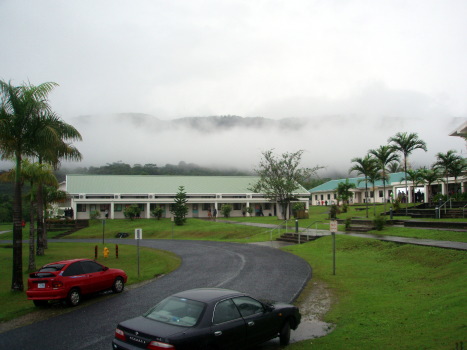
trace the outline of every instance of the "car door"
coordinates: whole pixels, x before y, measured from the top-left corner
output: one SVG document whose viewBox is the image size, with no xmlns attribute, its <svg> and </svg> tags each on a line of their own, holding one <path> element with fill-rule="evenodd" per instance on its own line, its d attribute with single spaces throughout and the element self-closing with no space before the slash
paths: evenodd
<svg viewBox="0 0 467 350">
<path fill-rule="evenodd" d="M 232 299 L 239 310 L 246 324 L 247 333 L 246 338 L 248 346 L 249 345 L 259 344 L 277 336 L 277 329 L 275 322 L 274 313 L 268 310 L 258 301 L 250 297 L 244 296 L 234 298 Z"/>
<path fill-rule="evenodd" d="M 82 292 L 85 293 L 82 288 L 86 289 L 87 281 L 86 283 L 87 276 L 84 271 L 79 261 L 78 261 L 71 264 L 66 268 L 62 274 L 63 281 L 66 286 L 67 292 L 74 287 L 79 287 Z"/>
<path fill-rule="evenodd" d="M 86 275 L 86 293 L 92 293 L 100 291 L 111 287 L 106 285 L 109 284 L 107 280 L 108 276 L 105 275 L 104 267 L 101 265 L 93 261 L 81 261 L 81 265 Z"/>
<path fill-rule="evenodd" d="M 213 318 L 211 330 L 211 342 L 216 348 L 230 350 L 230 349 L 235 350 L 244 348 L 246 344 L 246 325 L 237 308 L 231 299 L 227 299 L 217 303 L 215 308 Z"/>
</svg>

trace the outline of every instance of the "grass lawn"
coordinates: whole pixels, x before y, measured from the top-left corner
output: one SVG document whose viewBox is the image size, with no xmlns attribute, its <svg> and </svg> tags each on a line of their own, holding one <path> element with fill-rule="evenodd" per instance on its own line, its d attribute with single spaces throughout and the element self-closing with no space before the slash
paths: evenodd
<svg viewBox="0 0 467 350">
<path fill-rule="evenodd" d="M 197 219 L 187 219 L 186 225 L 180 226 L 174 225 L 170 219 L 163 219 L 159 220 L 151 219 L 139 219 L 134 221 L 126 220 L 107 220 L 104 231 L 105 238 L 114 238 L 117 233 L 121 232 L 125 232 L 129 234 L 129 239 L 134 239 L 134 229 L 141 228 L 143 232 L 143 239 L 182 239 L 205 240 L 217 240 L 239 242 L 262 241 L 269 239 L 269 230 L 262 228 L 247 226 L 227 224 L 220 220 L 216 221 L 208 221 Z M 90 226 L 71 235 L 66 238 L 102 238 L 102 234 L 103 228 L 102 221 L 90 221 Z"/>
<path fill-rule="evenodd" d="M 140 276 L 138 279 L 137 262 L 137 252 L 135 246 L 119 245 L 119 258 L 117 259 L 115 255 L 115 245 L 106 245 L 110 250 L 109 258 L 103 259 L 103 247 L 100 243 L 98 246 L 98 257 L 97 261 L 104 265 L 115 268 L 121 268 L 127 273 L 128 277 L 127 285 L 137 283 L 174 270 L 179 266 L 181 261 L 178 256 L 169 252 L 141 247 L 140 250 Z M 33 311 L 36 309 L 31 301 L 26 299 L 26 292 L 11 292 L 11 285 L 12 259 L 12 250 L 11 245 L 0 245 L 0 273 L 2 277 L 0 280 L 0 321 L 8 320 Z M 46 251 L 46 256 L 36 256 L 36 265 L 38 268 L 44 264 L 65 259 L 82 258 L 87 258 L 94 259 L 94 250 L 95 244 L 83 243 L 51 243 Z M 28 245 L 24 244 L 23 249 L 24 289 L 27 290 Z"/>
<path fill-rule="evenodd" d="M 290 246 L 284 249 L 305 258 L 313 268 L 313 279 L 325 282 L 333 295 L 333 305 L 325 317 L 325 321 L 336 325 L 335 330 L 325 337 L 306 341 L 291 345 L 288 349 L 295 350 L 315 348 L 324 349 L 457 349 L 456 344 L 467 342 L 467 274 L 467 252 L 436 248 L 404 245 L 339 235 L 336 238 L 336 275 L 332 275 L 332 237 L 323 237 L 316 241 L 298 246 Z"/>
</svg>

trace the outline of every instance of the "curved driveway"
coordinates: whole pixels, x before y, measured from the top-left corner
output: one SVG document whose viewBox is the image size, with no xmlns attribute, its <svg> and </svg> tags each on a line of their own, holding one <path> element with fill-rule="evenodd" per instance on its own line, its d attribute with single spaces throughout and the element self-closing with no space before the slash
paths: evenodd
<svg viewBox="0 0 467 350">
<path fill-rule="evenodd" d="M 142 240 L 140 245 L 174 252 L 182 258 L 180 269 L 140 287 L 128 290 L 119 295 L 106 297 L 99 302 L 86 304 L 68 313 L 0 334 L 0 349 L 70 349 L 91 350 L 110 349 L 115 327 L 118 322 L 141 314 L 156 303 L 169 295 L 182 290 L 201 287 L 215 287 L 239 290 L 258 298 L 289 302 L 293 301 L 311 276 L 311 269 L 305 261 L 289 253 L 276 249 L 258 245 L 201 241 L 159 240 Z M 107 242 L 122 244 L 121 240 L 108 240 Z M 152 262 L 140 260 L 141 267 Z M 71 240 L 62 239 L 54 242 L 71 242 Z M 125 239 L 124 244 L 130 244 L 135 242 Z"/>
</svg>

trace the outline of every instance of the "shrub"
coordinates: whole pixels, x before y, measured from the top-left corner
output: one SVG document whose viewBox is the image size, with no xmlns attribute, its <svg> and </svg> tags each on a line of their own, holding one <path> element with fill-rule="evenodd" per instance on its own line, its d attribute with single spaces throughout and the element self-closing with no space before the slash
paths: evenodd
<svg viewBox="0 0 467 350">
<path fill-rule="evenodd" d="M 127 206 L 124 210 L 124 215 L 125 217 L 131 219 L 129 220 L 133 220 L 140 217 L 141 210 L 139 206 L 135 205 L 130 205 L 132 206 Z"/>
<path fill-rule="evenodd" d="M 339 208 L 337 205 L 333 204 L 332 206 L 331 204 L 329 215 L 330 215 L 330 219 L 335 219 L 339 213 L 340 213 Z"/>
<path fill-rule="evenodd" d="M 379 231 L 383 230 L 384 227 L 386 223 L 386 220 L 384 216 L 376 216 L 373 220 L 373 222 L 375 229 Z"/>
<path fill-rule="evenodd" d="M 222 213 L 225 218 L 226 218 L 230 217 L 230 213 L 232 210 L 232 206 L 228 204 L 223 204 L 221 210 Z"/>
<path fill-rule="evenodd" d="M 91 211 L 90 215 L 90 219 L 93 220 L 98 219 L 100 216 L 100 212 L 96 210 L 92 211 Z"/>
<path fill-rule="evenodd" d="M 159 220 L 161 219 L 163 213 L 163 209 L 160 207 L 156 207 L 158 208 L 154 208 L 151 212 L 153 216 Z"/>
<path fill-rule="evenodd" d="M 345 231 L 348 231 L 350 228 L 352 220 L 351 218 L 346 218 L 345 223 L 344 221 L 345 227 Z"/>
</svg>

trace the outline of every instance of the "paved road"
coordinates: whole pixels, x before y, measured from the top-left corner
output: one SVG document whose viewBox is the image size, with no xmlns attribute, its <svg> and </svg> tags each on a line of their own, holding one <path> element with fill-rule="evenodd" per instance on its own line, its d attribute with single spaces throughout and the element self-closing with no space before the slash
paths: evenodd
<svg viewBox="0 0 467 350">
<path fill-rule="evenodd" d="M 305 284 L 311 276 L 311 269 L 305 261 L 291 254 L 265 246 L 230 243 L 198 241 L 144 240 L 140 245 L 171 251 L 182 257 L 182 265 L 174 272 L 138 288 L 127 290 L 120 295 L 103 297 L 101 301 L 94 303 L 89 302 L 71 312 L 0 334 L 0 349 L 60 349 L 95 350 L 110 349 L 115 327 L 119 321 L 139 315 L 167 296 L 181 290 L 200 287 L 216 287 L 240 290 L 259 298 L 290 302 L 296 298 Z M 60 239 L 59 242 L 69 242 L 74 240 Z M 151 261 L 141 261 L 141 265 L 148 264 Z"/>
</svg>

